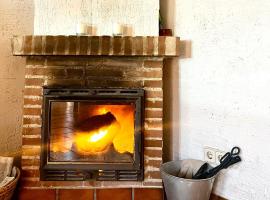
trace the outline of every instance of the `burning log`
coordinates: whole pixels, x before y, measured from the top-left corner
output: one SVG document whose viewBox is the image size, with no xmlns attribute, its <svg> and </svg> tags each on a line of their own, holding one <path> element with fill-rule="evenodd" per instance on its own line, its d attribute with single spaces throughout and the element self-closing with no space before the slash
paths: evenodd
<svg viewBox="0 0 270 200">
<path fill-rule="evenodd" d="M 112 143 L 120 127 L 119 124 L 114 116 L 111 112 L 107 112 L 106 114 L 93 116 L 88 118 L 80 123 L 78 125 L 76 129 L 75 140 L 75 146 L 76 152 L 80 154 L 81 155 L 89 155 L 98 153 L 106 151 L 106 150 Z"/>
<path fill-rule="evenodd" d="M 92 116 L 81 122 L 76 126 L 76 130 L 82 132 L 90 132 L 95 131 L 102 128 L 102 127 L 109 126 L 117 121 L 113 114 L 111 112 L 107 112 L 106 114 Z"/>
</svg>

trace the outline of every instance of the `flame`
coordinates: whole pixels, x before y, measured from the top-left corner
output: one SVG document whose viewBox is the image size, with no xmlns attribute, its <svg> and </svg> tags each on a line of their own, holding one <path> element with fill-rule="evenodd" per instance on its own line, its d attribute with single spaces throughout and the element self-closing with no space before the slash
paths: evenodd
<svg viewBox="0 0 270 200">
<path fill-rule="evenodd" d="M 93 155 L 108 152 L 106 151 L 112 147 L 116 151 L 120 153 L 134 153 L 134 141 L 135 131 L 134 127 L 135 107 L 133 104 L 125 105 L 95 105 L 84 103 L 80 103 L 77 118 L 72 121 L 76 120 L 83 121 L 83 120 L 93 116 L 105 114 L 109 112 L 112 113 L 116 120 L 116 121 L 111 124 L 89 132 L 76 131 L 75 129 L 70 133 L 66 134 L 65 132 L 51 132 L 52 138 L 50 145 L 51 146 L 50 150 L 54 152 L 67 152 L 72 150 L 79 154 L 84 155 Z M 68 124 L 73 123 L 69 118 Z M 68 118 L 66 115 L 64 118 Z"/>
<path fill-rule="evenodd" d="M 110 111 L 105 107 L 102 107 L 98 109 L 97 113 L 100 114 L 105 114 Z"/>
<path fill-rule="evenodd" d="M 97 141 L 102 139 L 108 132 L 108 130 L 103 130 L 105 131 L 100 130 L 98 133 L 94 133 L 89 139 L 89 142 L 97 142 Z"/>
<path fill-rule="evenodd" d="M 117 130 L 116 129 L 117 133 L 113 140 L 113 144 L 115 149 L 116 150 L 120 153 L 124 153 L 126 152 L 133 153 L 134 151 L 134 130 L 135 132 L 134 125 L 134 119 L 135 107 L 130 105 L 97 105 L 93 112 L 91 110 L 92 114 L 97 115 L 104 114 L 108 112 L 110 112 L 115 116 L 121 127 Z"/>
<path fill-rule="evenodd" d="M 111 125 L 97 131 L 88 132 L 80 132 L 76 133 L 75 140 L 76 149 L 79 153 L 83 155 L 87 155 L 104 152 L 113 142 L 113 140 L 116 134 L 117 134 L 118 124 L 115 123 Z"/>
</svg>

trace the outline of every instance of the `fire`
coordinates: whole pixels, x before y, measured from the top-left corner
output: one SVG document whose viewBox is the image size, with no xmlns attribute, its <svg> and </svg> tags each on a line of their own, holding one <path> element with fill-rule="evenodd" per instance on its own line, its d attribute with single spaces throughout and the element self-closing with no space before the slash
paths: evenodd
<svg viewBox="0 0 270 200">
<path fill-rule="evenodd" d="M 103 132 L 102 130 L 97 133 L 95 133 L 89 138 L 89 142 L 97 142 L 97 141 L 102 139 L 108 132 L 108 130 L 104 130 Z"/>
<path fill-rule="evenodd" d="M 65 152 L 72 151 L 82 155 L 94 155 L 106 152 L 113 149 L 119 153 L 134 153 L 134 125 L 135 105 L 94 105 L 86 103 L 80 103 L 77 113 L 73 113 L 74 119 L 69 121 L 69 123 L 74 123 L 71 133 L 67 134 L 71 137 L 65 139 L 65 133 L 53 135 L 52 131 L 52 138 L 56 138 L 51 141 L 51 150 L 54 152 Z"/>
<path fill-rule="evenodd" d="M 117 132 L 116 132 L 118 128 L 119 125 L 115 123 L 111 125 L 97 131 L 88 132 L 84 133 L 80 132 L 76 133 L 75 140 L 76 149 L 79 154 L 85 155 L 89 155 L 97 153 L 101 153 L 107 150 L 109 146 L 113 143 L 113 140 Z"/>
<path fill-rule="evenodd" d="M 99 108 L 97 112 L 100 114 L 105 114 L 110 111 L 105 107 L 100 107 L 102 108 Z"/>
</svg>

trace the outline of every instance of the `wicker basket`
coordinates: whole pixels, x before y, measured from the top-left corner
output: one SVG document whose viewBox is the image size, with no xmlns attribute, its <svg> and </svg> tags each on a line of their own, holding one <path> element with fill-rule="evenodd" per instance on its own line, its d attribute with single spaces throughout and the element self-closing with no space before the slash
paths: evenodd
<svg viewBox="0 0 270 200">
<path fill-rule="evenodd" d="M 10 200 L 12 197 L 18 181 L 20 177 L 20 172 L 19 168 L 16 167 L 16 176 L 14 180 L 13 180 L 5 186 L 4 187 L 0 187 L 0 200 Z"/>
</svg>

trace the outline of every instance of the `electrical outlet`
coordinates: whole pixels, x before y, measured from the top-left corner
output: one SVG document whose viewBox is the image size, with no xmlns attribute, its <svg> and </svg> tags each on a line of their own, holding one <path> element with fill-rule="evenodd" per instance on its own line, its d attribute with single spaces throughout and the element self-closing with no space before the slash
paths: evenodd
<svg viewBox="0 0 270 200">
<path fill-rule="evenodd" d="M 206 162 L 215 163 L 216 161 L 216 156 L 215 152 L 216 153 L 215 149 L 208 147 L 204 147 L 204 159 Z"/>
<path fill-rule="evenodd" d="M 220 164 L 220 159 L 227 153 L 219 150 L 216 150 L 215 155 L 215 159 L 217 164 Z"/>
</svg>

